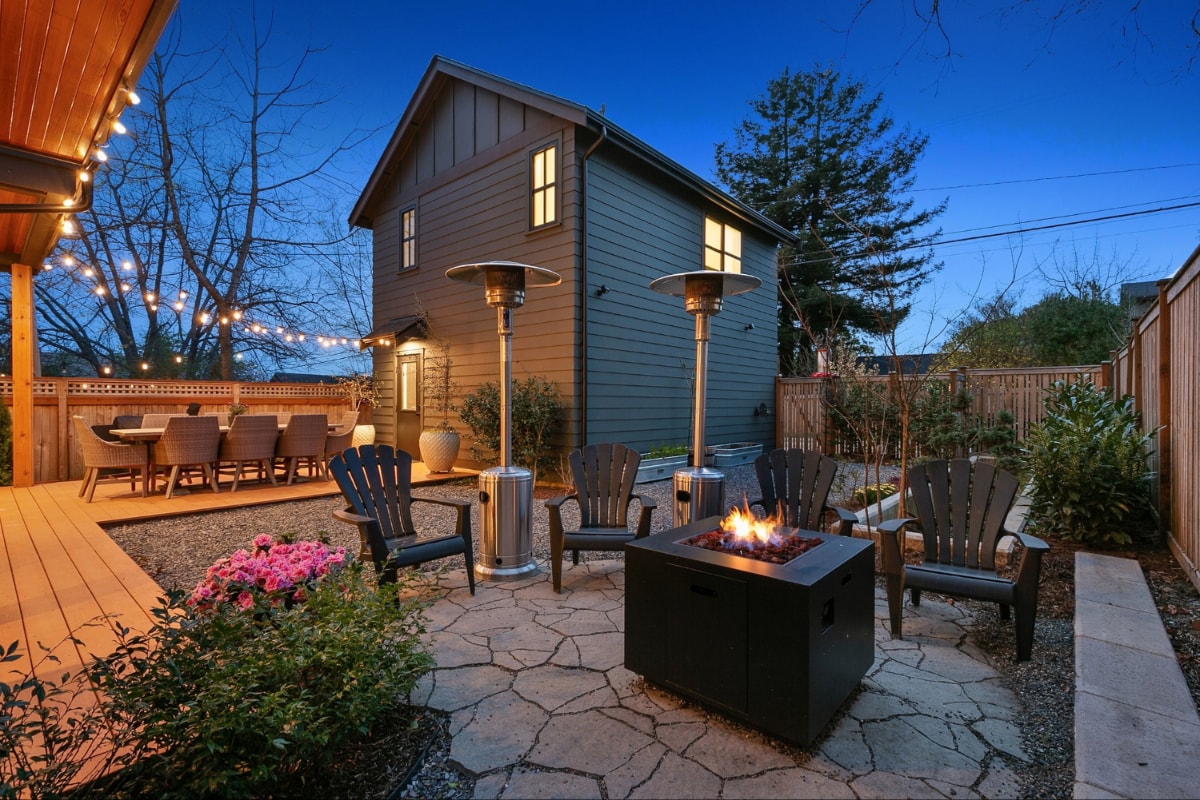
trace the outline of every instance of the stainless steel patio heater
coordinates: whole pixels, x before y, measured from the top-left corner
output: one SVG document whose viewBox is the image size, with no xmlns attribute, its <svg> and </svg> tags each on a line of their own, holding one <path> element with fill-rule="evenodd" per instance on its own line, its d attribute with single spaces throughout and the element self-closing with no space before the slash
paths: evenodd
<svg viewBox="0 0 1200 800">
<path fill-rule="evenodd" d="M 724 515 L 724 476 L 722 472 L 705 466 L 705 409 L 707 385 L 707 348 L 709 340 L 709 317 L 722 311 L 723 297 L 751 291 L 761 285 L 761 280 L 753 276 L 708 270 L 674 274 L 654 280 L 648 285 L 652 290 L 664 294 L 684 297 L 686 311 L 695 316 L 695 331 L 696 351 L 692 466 L 674 472 L 674 526 L 679 527 L 707 517 Z"/>
<path fill-rule="evenodd" d="M 455 266 L 447 270 L 446 277 L 456 281 L 485 284 L 486 304 L 497 309 L 501 367 L 500 388 L 500 465 L 481 471 L 479 478 L 480 521 L 479 556 L 475 565 L 476 576 L 483 580 L 513 580 L 537 571 L 537 565 L 533 558 L 531 514 L 533 484 L 530 470 L 512 465 L 511 384 L 512 311 L 524 304 L 526 286 L 554 286 L 561 282 L 560 275 L 548 269 L 507 261 L 495 261 Z"/>
</svg>

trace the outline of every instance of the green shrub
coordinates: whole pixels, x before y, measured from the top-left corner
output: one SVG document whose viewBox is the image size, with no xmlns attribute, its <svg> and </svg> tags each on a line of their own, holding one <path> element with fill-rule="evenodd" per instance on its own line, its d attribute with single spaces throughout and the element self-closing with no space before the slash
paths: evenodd
<svg viewBox="0 0 1200 800">
<path fill-rule="evenodd" d="M 1040 530 L 1092 545 L 1128 544 L 1133 541 L 1132 531 L 1155 531 L 1146 461 L 1155 431 L 1142 433 L 1140 414 L 1134 410 L 1132 396 L 1115 400 L 1110 389 L 1098 389 L 1087 379 L 1074 382 L 1056 381 L 1048 390 L 1045 419 L 1033 427 L 1026 441 L 1026 465 L 1032 478 L 1031 511 Z"/>
<path fill-rule="evenodd" d="M 894 484 L 888 483 L 878 483 L 855 489 L 852 494 L 852 499 L 866 506 L 873 504 L 884 498 L 891 496 L 897 493 L 898 489 Z"/>
<path fill-rule="evenodd" d="M 551 440 L 561 425 L 562 409 L 560 396 L 556 385 L 540 376 L 531 376 L 523 381 L 514 380 L 512 388 L 511 434 L 512 457 L 515 464 L 526 467 L 536 474 L 539 470 L 548 470 L 554 468 L 554 455 L 550 447 Z M 477 460 L 483 462 L 494 461 L 498 456 L 500 445 L 500 395 L 498 382 L 488 382 L 464 397 L 459 407 L 460 419 L 472 430 L 471 454 Z"/>
<path fill-rule="evenodd" d="M 672 456 L 685 455 L 689 453 L 689 447 L 685 444 L 671 444 L 661 443 L 649 449 L 642 457 L 646 459 L 671 457 Z"/>
<path fill-rule="evenodd" d="M 337 758 L 339 747 L 366 735 L 373 723 L 400 704 L 433 662 L 421 644 L 423 625 L 419 600 L 399 584 L 376 587 L 371 567 L 352 562 L 337 573 L 307 585 L 303 602 L 281 603 L 267 593 L 257 594 L 245 610 L 233 601 L 193 607 L 180 591 L 172 591 L 153 612 L 156 622 L 144 636 L 116 627 L 118 645 L 112 654 L 95 660 L 85 672 L 56 683 L 29 677 L 0 686 L 9 723 L 0 734 L 0 753 L 33 752 L 15 759 L 7 754 L 0 766 L 0 796 L 57 797 L 62 788 L 64 764 L 94 745 L 102 731 L 113 734 L 106 762 L 126 768 L 72 796 L 135 797 L 224 797 L 303 796 L 302 777 Z M 99 687 L 105 699 L 95 710 L 70 723 L 63 701 L 80 688 Z M 40 758 L 34 742 L 47 730 L 55 731 L 53 759 Z"/>
<path fill-rule="evenodd" d="M 0 486 L 7 486 L 12 485 L 13 467 L 12 417 L 7 405 L 0 401 Z"/>
</svg>

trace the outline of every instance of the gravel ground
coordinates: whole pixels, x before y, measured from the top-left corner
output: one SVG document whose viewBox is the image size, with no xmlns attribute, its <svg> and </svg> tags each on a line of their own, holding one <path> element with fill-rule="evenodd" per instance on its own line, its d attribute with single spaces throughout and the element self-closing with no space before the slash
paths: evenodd
<svg viewBox="0 0 1200 800">
<path fill-rule="evenodd" d="M 1073 638 L 1071 617 L 1063 611 L 1039 615 L 1033 661 L 1017 665 L 1013 659 L 1010 624 L 1000 622 L 994 608 L 979 603 L 979 629 L 973 637 L 982 650 L 993 654 L 994 665 L 1027 707 L 1021 720 L 1022 734 L 1033 763 L 1020 771 L 1024 797 L 1070 798 L 1073 778 Z M 291 533 L 303 538 L 327 534 L 331 542 L 358 552 L 358 530 L 332 519 L 332 512 L 342 504 L 338 498 L 325 498 L 198 515 L 184 519 L 171 519 L 110 527 L 109 534 L 163 586 L 190 588 L 202 579 L 208 566 L 236 549 L 249 547 L 255 535 Z M 414 797 L 471 797 L 474 783 L 446 763 L 449 738 L 444 728 L 404 795 Z M 654 498 L 658 506 L 653 526 L 657 531 L 671 526 L 672 482 L 668 480 L 638 485 L 638 491 Z M 538 487 L 533 516 L 535 558 L 545 564 L 549 551 L 546 513 L 541 510 L 540 499 L 560 493 L 561 489 Z M 727 501 L 758 494 L 751 466 L 724 469 Z M 452 483 L 416 488 L 414 495 L 437 497 L 473 497 L 477 484 L 473 478 Z M 852 490 L 863 483 L 861 469 L 848 464 L 839 471 L 840 481 L 830 502 L 845 504 Z M 453 523 L 448 517 L 436 518 L 437 509 L 416 519 L 417 528 L 438 534 Z M 1051 568 L 1043 573 L 1043 590 L 1049 581 L 1066 582 L 1068 596 L 1073 575 Z M 580 557 L 611 558 L 613 553 L 582 553 Z"/>
</svg>

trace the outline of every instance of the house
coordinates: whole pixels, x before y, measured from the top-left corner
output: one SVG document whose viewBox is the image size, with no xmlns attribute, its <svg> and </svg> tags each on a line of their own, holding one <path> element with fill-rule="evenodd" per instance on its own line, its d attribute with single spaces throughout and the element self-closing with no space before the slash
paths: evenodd
<svg viewBox="0 0 1200 800">
<path fill-rule="evenodd" d="M 423 415 L 429 427 L 439 421 L 421 402 L 421 374 L 427 346 L 439 339 L 448 343 L 460 395 L 500 376 L 496 311 L 486 305 L 483 288 L 447 279 L 447 268 L 500 259 L 547 268 L 562 276 L 559 286 L 528 289 L 524 305 L 513 313 L 512 372 L 514 380 L 540 375 L 559 386 L 565 413 L 557 447 L 569 448 L 596 441 L 619 441 L 643 450 L 660 443 L 690 442 L 696 326 L 680 298 L 654 293 L 648 286 L 656 277 L 708 268 L 739 271 L 762 279 L 759 289 L 725 299 L 722 313 L 710 317 L 706 443 L 754 441 L 773 446 L 773 417 L 754 413 L 762 404 L 774 409 L 776 364 L 775 256 L 779 243 L 792 239 L 789 233 L 588 108 L 441 57 L 434 57 L 351 213 L 350 224 L 373 230 L 373 329 L 362 341 L 373 350 L 373 370 L 381 401 L 374 414 L 377 440 L 416 453 Z M 466 438 L 470 433 L 452 413 L 450 420 Z"/>
<path fill-rule="evenodd" d="M 884 376 L 894 373 L 897 361 L 902 375 L 926 374 L 937 367 L 938 361 L 942 358 L 942 354 L 936 353 L 919 353 L 915 354 L 860 356 L 856 360 L 856 364 L 865 370 L 868 374 Z"/>
</svg>

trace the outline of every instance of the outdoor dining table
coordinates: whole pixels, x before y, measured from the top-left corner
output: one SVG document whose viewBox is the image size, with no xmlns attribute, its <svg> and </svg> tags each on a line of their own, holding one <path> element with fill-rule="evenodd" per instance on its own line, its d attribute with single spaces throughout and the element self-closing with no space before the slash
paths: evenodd
<svg viewBox="0 0 1200 800">
<path fill-rule="evenodd" d="M 149 469 L 151 490 L 153 490 L 156 483 L 153 456 L 153 446 L 161 437 L 166 427 L 144 427 L 142 428 L 114 428 L 110 430 L 112 434 L 131 442 L 138 442 L 146 444 L 150 458 L 150 464 Z M 220 424 L 219 429 L 222 436 L 228 432 L 230 427 L 228 424 Z M 287 426 L 286 422 L 281 422 L 278 426 L 279 432 L 283 432 Z M 337 423 L 330 422 L 328 427 L 331 431 L 337 429 Z M 176 493 L 186 493 L 185 489 L 176 489 Z"/>
</svg>

